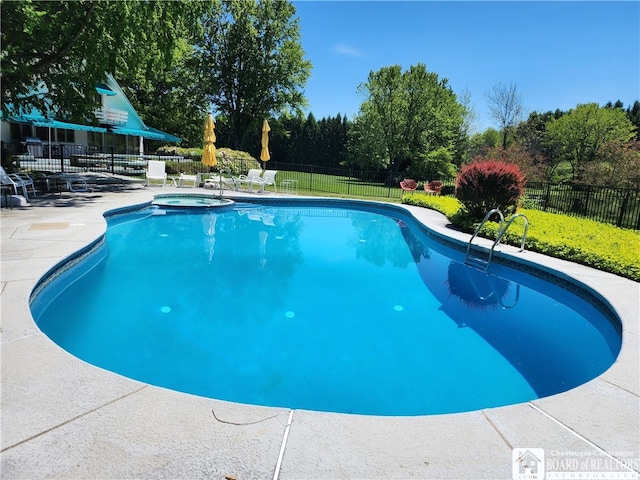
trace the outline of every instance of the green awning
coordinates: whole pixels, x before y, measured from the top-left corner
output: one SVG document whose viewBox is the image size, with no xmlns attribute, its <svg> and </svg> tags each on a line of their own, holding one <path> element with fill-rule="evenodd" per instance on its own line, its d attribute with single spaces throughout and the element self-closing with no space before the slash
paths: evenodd
<svg viewBox="0 0 640 480">
<path fill-rule="evenodd" d="M 96 86 L 96 91 L 101 94 L 103 94 L 109 96 L 114 96 L 118 94 L 115 92 L 105 84 L 99 84 L 97 85 Z"/>
<path fill-rule="evenodd" d="M 45 127 L 65 129 L 73 130 L 92 131 L 90 132 L 106 133 L 108 129 L 101 127 L 69 123 L 54 120 L 52 121 L 32 121 L 33 125 L 39 127 Z"/>
<path fill-rule="evenodd" d="M 37 127 L 55 128 L 75 130 L 91 131 L 93 132 L 104 133 L 108 132 L 106 128 L 89 125 L 83 125 L 47 119 L 40 115 L 24 115 L 22 116 L 15 116 L 9 117 L 11 121 L 31 124 Z"/>
<path fill-rule="evenodd" d="M 164 140 L 164 135 L 152 132 L 148 130 L 135 129 L 131 128 L 121 127 L 112 127 L 112 133 L 122 135 L 126 135 L 139 136 L 145 138 L 156 140 Z"/>
<path fill-rule="evenodd" d="M 171 142 L 179 142 L 182 140 L 180 138 L 153 128 L 149 127 L 145 130 L 122 127 L 116 127 L 112 129 L 112 132 L 116 134 L 127 135 L 140 136 L 147 139 L 164 141 Z"/>
<path fill-rule="evenodd" d="M 10 121 L 21 123 L 27 123 L 39 127 L 58 128 L 63 129 L 89 131 L 93 132 L 104 133 L 108 132 L 107 128 L 89 125 L 77 124 L 48 119 L 41 115 L 33 114 L 26 114 L 21 116 L 15 116 L 9 117 Z M 114 127 L 110 130 L 113 134 L 139 136 L 148 139 L 175 143 L 181 142 L 181 138 L 151 127 L 146 127 L 146 129 L 138 129 L 123 127 Z"/>
<path fill-rule="evenodd" d="M 147 127 L 150 131 L 164 135 L 164 140 L 168 142 L 173 142 L 177 143 L 181 142 L 181 138 L 165 132 L 163 132 L 159 130 L 152 127 Z"/>
</svg>

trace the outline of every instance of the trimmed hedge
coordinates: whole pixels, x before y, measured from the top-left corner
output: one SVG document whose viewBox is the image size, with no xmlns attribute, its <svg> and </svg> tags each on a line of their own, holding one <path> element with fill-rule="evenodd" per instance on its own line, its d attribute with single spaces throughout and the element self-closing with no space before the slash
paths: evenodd
<svg viewBox="0 0 640 480">
<path fill-rule="evenodd" d="M 590 220 L 528 209 L 521 209 L 517 211 L 526 215 L 529 223 L 526 245 L 526 249 L 592 267 L 640 282 L 640 232 Z M 420 206 L 433 209 L 442 213 L 450 219 L 455 226 L 470 233 L 477 227 L 478 223 L 470 220 L 462 211 L 462 205 L 454 198 L 416 194 L 403 196 L 402 203 Z M 502 242 L 519 247 L 522 237 L 522 221 L 517 219 L 503 238 Z M 486 222 L 479 235 L 492 239 L 496 238 L 499 224 L 495 222 Z"/>
</svg>

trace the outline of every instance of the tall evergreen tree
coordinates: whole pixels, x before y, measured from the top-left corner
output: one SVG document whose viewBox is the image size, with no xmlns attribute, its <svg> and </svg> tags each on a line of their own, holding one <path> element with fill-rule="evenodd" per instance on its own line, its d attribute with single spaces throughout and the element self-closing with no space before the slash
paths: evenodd
<svg viewBox="0 0 640 480">
<path fill-rule="evenodd" d="M 627 108 L 626 112 L 628 117 L 631 122 L 636 128 L 636 139 L 640 140 L 640 101 L 636 100 L 633 105 Z"/>
</svg>

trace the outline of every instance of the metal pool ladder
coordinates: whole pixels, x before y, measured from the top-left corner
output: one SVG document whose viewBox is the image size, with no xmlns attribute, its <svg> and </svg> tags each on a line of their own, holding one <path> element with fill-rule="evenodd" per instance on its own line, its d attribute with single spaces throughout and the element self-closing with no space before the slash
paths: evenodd
<svg viewBox="0 0 640 480">
<path fill-rule="evenodd" d="M 528 218 L 523 214 L 514 214 L 505 224 L 504 216 L 500 209 L 494 208 L 487 213 L 482 221 L 475 230 L 474 233 L 468 243 L 465 260 L 465 264 L 473 266 L 486 272 L 490 265 L 495 247 L 500 243 L 504 235 L 515 219 L 521 217 L 524 221 L 524 229 L 521 243 L 520 252 L 524 251 L 527 232 L 528 232 Z M 480 258 L 479 256 L 472 256 L 472 243 L 483 226 L 493 214 L 497 214 L 500 218 L 499 229 L 497 237 L 489 250 L 489 254 L 487 259 Z M 478 253 L 482 250 L 475 248 Z"/>
</svg>

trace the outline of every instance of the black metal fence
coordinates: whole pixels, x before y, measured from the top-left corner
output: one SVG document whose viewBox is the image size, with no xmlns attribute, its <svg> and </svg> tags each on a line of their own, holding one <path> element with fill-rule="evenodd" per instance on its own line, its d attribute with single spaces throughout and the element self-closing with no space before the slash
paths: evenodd
<svg viewBox="0 0 640 480">
<path fill-rule="evenodd" d="M 397 173 L 386 171 L 376 171 L 352 168 L 342 168 L 295 164 L 272 161 L 268 161 L 268 168 L 277 170 L 287 176 L 297 176 L 299 180 L 301 189 L 313 192 L 332 194 L 342 194 L 352 196 L 357 196 L 391 198 L 401 198 L 403 191 L 399 188 L 400 181 L 406 177 Z M 453 194 L 455 190 L 455 178 L 442 179 L 445 186 L 442 194 Z M 420 183 L 418 193 L 423 187 L 423 183 L 428 183 L 428 179 Z"/>
<path fill-rule="evenodd" d="M 559 184 L 528 182 L 526 188 L 525 207 L 539 210 L 582 217 L 613 224 L 620 227 L 640 230 L 640 189 L 619 188 L 574 184 Z"/>
<path fill-rule="evenodd" d="M 168 161 L 183 162 L 190 162 L 194 159 L 187 159 L 182 156 L 160 156 L 156 154 L 131 154 L 118 152 L 117 148 L 69 144 L 44 145 L 40 144 L 28 144 L 22 143 L 2 143 L 2 166 L 9 171 L 20 170 L 31 172 L 63 172 L 67 173 L 93 171 L 136 176 L 144 174 L 149 160 L 161 158 Z"/>
<path fill-rule="evenodd" d="M 55 145 L 49 150 L 30 151 L 19 145 L 3 144 L 2 165 L 9 169 L 17 169 L 29 172 L 76 172 L 97 171 L 134 176 L 144 176 L 148 161 L 153 159 L 166 161 L 168 175 L 183 173 L 191 174 L 202 173 L 206 175 L 211 169 L 203 165 L 199 156 L 188 156 L 147 154 L 141 155 L 118 153 L 111 147 L 104 149 L 82 145 Z M 640 189 L 635 189 L 569 184 L 558 184 L 529 182 L 526 186 L 524 207 L 587 218 L 627 228 L 640 230 Z M 350 168 L 339 168 L 278 162 L 271 159 L 265 166 L 271 170 L 278 170 L 277 182 L 279 187 L 291 190 L 320 194 L 400 199 L 403 193 L 398 184 L 404 176 L 388 171 L 374 171 Z M 226 169 L 233 175 L 238 175 L 258 166 L 255 161 L 248 160 L 235 162 Z M 444 184 L 442 195 L 455 195 L 455 178 L 441 179 Z M 423 183 L 436 179 L 421 180 L 417 192 L 421 191 Z"/>
</svg>

